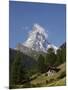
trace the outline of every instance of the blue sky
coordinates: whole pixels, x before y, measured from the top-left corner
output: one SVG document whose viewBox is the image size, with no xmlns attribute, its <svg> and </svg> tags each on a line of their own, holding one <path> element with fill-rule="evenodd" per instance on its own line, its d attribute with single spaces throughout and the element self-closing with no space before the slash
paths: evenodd
<svg viewBox="0 0 68 90">
<path fill-rule="evenodd" d="M 48 35 L 48 41 L 56 45 L 57 46 L 59 46 L 65 42 L 66 36 L 66 29 L 65 31 L 66 25 L 65 26 L 66 20 L 65 22 L 66 14 L 66 6 L 63 4 L 46 4 L 38 3 L 24 2 L 14 1 L 10 1 L 9 6 L 9 47 L 14 48 L 15 48 L 18 43 L 22 43 L 26 40 L 28 36 L 28 32 L 32 30 L 33 23 L 34 25 L 35 23 L 39 24 L 47 31 Z"/>
</svg>

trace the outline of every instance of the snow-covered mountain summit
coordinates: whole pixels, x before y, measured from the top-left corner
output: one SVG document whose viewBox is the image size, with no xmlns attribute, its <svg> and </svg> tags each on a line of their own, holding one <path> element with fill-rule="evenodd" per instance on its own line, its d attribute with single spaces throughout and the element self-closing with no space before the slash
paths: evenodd
<svg viewBox="0 0 68 90">
<path fill-rule="evenodd" d="M 33 50 L 46 52 L 48 48 L 54 48 L 55 50 L 56 53 L 57 47 L 55 45 L 51 44 L 49 44 L 47 38 L 48 38 L 48 34 L 47 34 L 45 29 L 38 24 L 34 24 L 32 30 L 29 34 L 27 40 L 22 44 L 25 46 L 32 49 Z"/>
<path fill-rule="evenodd" d="M 38 51 L 42 51 L 46 52 L 46 41 L 48 36 L 46 32 L 45 33 L 45 29 L 38 24 L 34 24 L 33 28 L 31 29 L 33 29 L 29 34 L 28 38 L 27 39 L 23 44 L 25 46 L 29 48 L 33 48 L 31 49 Z"/>
</svg>

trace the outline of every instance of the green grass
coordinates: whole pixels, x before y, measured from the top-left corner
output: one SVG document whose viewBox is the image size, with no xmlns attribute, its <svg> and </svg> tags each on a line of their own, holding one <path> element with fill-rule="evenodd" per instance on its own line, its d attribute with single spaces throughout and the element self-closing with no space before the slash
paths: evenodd
<svg viewBox="0 0 68 90">
<path fill-rule="evenodd" d="M 37 86 L 35 87 L 39 86 L 43 87 L 50 86 L 62 86 L 66 85 L 66 78 L 65 80 L 66 74 L 66 70 L 65 66 L 66 68 L 65 64 L 65 63 L 61 65 L 57 68 L 60 68 L 60 71 L 54 74 L 53 76 L 49 77 L 44 74 L 39 75 L 37 78 L 31 81 L 31 84 Z"/>
<path fill-rule="evenodd" d="M 46 76 L 45 72 L 44 74 L 34 74 L 31 78 L 37 77 L 34 79 L 33 79 L 29 82 L 22 85 L 16 85 L 17 88 L 26 88 L 39 87 L 43 87 L 56 86 L 65 86 L 66 84 L 66 70 L 65 66 L 66 68 L 65 64 L 65 63 L 61 65 L 57 68 L 60 68 L 60 71 L 56 73 L 52 76 L 48 77 L 50 76 Z"/>
</svg>

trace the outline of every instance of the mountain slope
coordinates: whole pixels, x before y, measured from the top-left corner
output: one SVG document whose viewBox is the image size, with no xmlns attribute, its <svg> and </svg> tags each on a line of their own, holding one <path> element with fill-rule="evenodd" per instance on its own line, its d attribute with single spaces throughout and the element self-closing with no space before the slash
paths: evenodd
<svg viewBox="0 0 68 90">
<path fill-rule="evenodd" d="M 46 73 L 40 74 L 35 74 L 32 76 L 30 81 L 28 82 L 23 83 L 25 84 L 20 85 L 16 85 L 17 88 L 29 88 L 40 87 L 44 87 L 57 86 L 65 86 L 66 84 L 66 73 L 65 68 L 66 64 L 64 63 L 59 66 L 60 70 L 57 74 L 56 72 L 53 76 L 50 76 L 52 77 L 46 76 Z M 64 77 L 63 75 L 64 73 Z"/>
</svg>

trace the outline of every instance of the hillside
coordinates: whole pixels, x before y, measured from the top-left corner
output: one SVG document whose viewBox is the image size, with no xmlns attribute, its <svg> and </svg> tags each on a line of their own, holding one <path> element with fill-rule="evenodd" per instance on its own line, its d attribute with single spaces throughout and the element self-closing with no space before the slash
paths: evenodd
<svg viewBox="0 0 68 90">
<path fill-rule="evenodd" d="M 65 63 L 59 66 L 60 67 L 60 71 L 59 72 L 54 74 L 54 75 L 49 77 L 44 74 L 42 74 L 35 79 L 36 80 L 31 81 L 32 84 L 37 85 L 37 87 L 40 86 L 62 86 L 66 84 L 65 79 L 66 79 L 65 68 Z"/>
<path fill-rule="evenodd" d="M 49 48 L 47 51 L 47 53 L 34 51 L 35 50 L 31 51 L 30 50 L 31 54 L 29 53 L 25 53 L 18 50 L 12 49 L 10 47 L 9 52 L 9 56 L 10 54 L 9 61 L 9 71 L 10 69 L 9 76 L 9 88 L 22 88 L 37 87 L 55 86 L 61 86 L 66 84 L 66 67 L 65 69 L 66 65 L 66 48 L 65 44 L 63 44 L 61 45 L 63 46 L 58 49 L 56 54 L 55 55 L 54 50 L 53 48 Z"/>
<path fill-rule="evenodd" d="M 20 56 L 21 60 L 20 59 L 18 60 L 20 63 L 20 65 L 23 65 L 26 70 L 30 71 L 34 70 L 35 72 L 37 67 L 37 62 L 35 58 L 34 59 L 32 55 L 32 58 L 29 54 L 29 56 L 25 54 L 22 52 L 20 52 L 10 48 L 9 51 L 10 55 L 9 59 L 10 61 L 9 60 L 10 72 L 11 73 L 11 70 L 15 61 L 17 57 Z M 33 56 L 37 58 L 38 57 L 40 56 L 38 54 L 37 56 Z M 11 76 L 11 74 L 9 75 Z M 21 55 L 19 55 L 19 54 L 20 54 Z"/>
<path fill-rule="evenodd" d="M 46 73 L 42 74 L 36 74 L 31 77 L 32 78 L 34 78 L 29 81 L 31 82 L 27 82 L 22 85 L 16 85 L 17 88 L 25 88 L 29 87 L 27 88 L 32 87 L 41 87 L 54 86 L 62 86 L 66 85 L 66 75 L 65 71 L 66 67 L 65 69 L 66 65 L 65 63 L 63 64 L 62 64 L 59 66 L 60 70 L 59 72 L 54 74 L 54 75 L 49 77 L 49 76 L 46 75 Z"/>
</svg>

